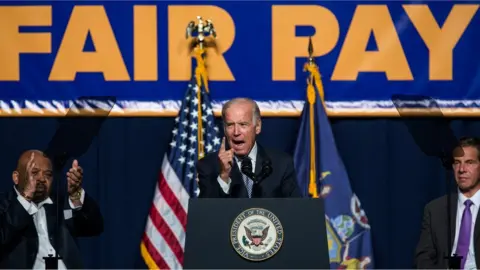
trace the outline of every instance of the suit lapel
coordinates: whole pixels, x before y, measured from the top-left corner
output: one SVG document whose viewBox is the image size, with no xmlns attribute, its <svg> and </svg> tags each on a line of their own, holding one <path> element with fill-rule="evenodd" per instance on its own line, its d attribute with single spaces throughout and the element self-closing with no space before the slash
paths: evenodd
<svg viewBox="0 0 480 270">
<path fill-rule="evenodd" d="M 480 232 L 480 214 L 479 216 L 477 212 L 477 217 L 475 223 L 474 231 L 473 244 L 474 248 L 476 265 L 480 265 L 480 242 L 477 240 L 479 240 Z"/>
<path fill-rule="evenodd" d="M 451 249 L 452 247 L 453 249 L 454 238 L 455 240 L 456 222 L 457 209 L 458 199 L 458 194 L 456 193 L 451 193 L 451 198 L 450 211 L 451 215 L 450 226 L 450 242 L 452 245 Z M 447 204 L 448 206 L 448 201 Z"/>
<path fill-rule="evenodd" d="M 264 184 L 265 179 L 266 179 L 264 175 L 261 175 L 263 169 L 264 163 L 268 158 L 265 151 L 263 147 L 261 147 L 257 142 L 257 151 L 255 169 L 255 175 L 260 176 L 260 179 L 257 179 L 258 182 L 253 185 L 252 190 L 252 198 L 261 198 L 265 196 L 265 182 Z"/>
<path fill-rule="evenodd" d="M 39 248 L 38 243 L 38 235 L 35 224 L 33 218 L 33 216 L 30 216 L 28 227 L 26 228 L 24 236 L 28 238 L 33 239 L 32 241 L 27 241 L 26 244 L 26 254 L 37 254 Z M 10 201 L 15 200 L 17 200 L 17 194 L 13 187 L 10 193 L 9 191 L 8 198 Z M 26 261 L 27 259 L 27 265 L 34 265 L 35 261 L 35 257 L 26 256 Z"/>
<path fill-rule="evenodd" d="M 264 154 L 264 150 L 257 142 L 257 152 L 255 166 L 255 175 L 259 175 L 262 169 L 262 165 L 264 158 L 265 152 Z"/>
<path fill-rule="evenodd" d="M 33 234 L 31 235 L 35 235 L 37 234 L 36 229 L 33 218 L 33 216 L 31 216 L 29 223 L 28 230 Z M 13 200 L 17 200 L 17 196 L 18 196 L 14 188 L 12 188 L 12 190 L 8 193 L 7 197 L 8 196 L 9 201 Z"/>
</svg>

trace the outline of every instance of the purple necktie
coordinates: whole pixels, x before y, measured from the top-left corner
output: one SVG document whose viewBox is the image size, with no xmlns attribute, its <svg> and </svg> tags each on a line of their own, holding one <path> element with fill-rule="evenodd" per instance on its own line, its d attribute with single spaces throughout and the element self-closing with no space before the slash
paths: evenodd
<svg viewBox="0 0 480 270">
<path fill-rule="evenodd" d="M 457 247 L 456 254 L 463 257 L 461 261 L 461 269 L 464 269 L 465 262 L 467 258 L 468 253 L 470 244 L 471 231 L 472 221 L 472 216 L 470 208 L 473 202 L 467 199 L 464 203 L 465 207 L 462 218 L 461 223 L 459 234 Z"/>
</svg>

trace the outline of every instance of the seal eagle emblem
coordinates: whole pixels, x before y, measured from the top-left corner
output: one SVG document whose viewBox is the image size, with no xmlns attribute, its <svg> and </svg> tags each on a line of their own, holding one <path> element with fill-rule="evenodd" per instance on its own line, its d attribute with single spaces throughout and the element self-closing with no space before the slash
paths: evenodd
<svg viewBox="0 0 480 270">
<path fill-rule="evenodd" d="M 251 261 L 262 261 L 270 258 L 276 254 L 280 249 L 282 245 L 284 237 L 284 231 L 281 223 L 277 216 L 267 209 L 257 208 L 252 208 L 244 211 L 236 217 L 232 225 L 230 235 L 232 245 L 237 253 L 242 257 Z"/>
</svg>

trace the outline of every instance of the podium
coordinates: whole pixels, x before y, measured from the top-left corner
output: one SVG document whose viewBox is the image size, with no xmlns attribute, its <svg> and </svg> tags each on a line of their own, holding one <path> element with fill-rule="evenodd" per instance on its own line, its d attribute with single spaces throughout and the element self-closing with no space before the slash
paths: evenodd
<svg viewBox="0 0 480 270">
<path fill-rule="evenodd" d="M 266 268 L 289 269 L 330 269 L 323 200 L 306 198 L 258 199 L 203 199 L 190 199 L 189 205 L 184 258 L 184 269 L 255 269 Z"/>
</svg>

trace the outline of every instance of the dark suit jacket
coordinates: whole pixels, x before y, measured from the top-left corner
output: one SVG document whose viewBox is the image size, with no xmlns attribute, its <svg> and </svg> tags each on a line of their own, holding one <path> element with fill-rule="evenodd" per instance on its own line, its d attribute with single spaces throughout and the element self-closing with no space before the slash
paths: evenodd
<svg viewBox="0 0 480 270">
<path fill-rule="evenodd" d="M 448 255 L 448 229 L 447 225 L 448 219 L 447 210 L 447 195 L 434 200 L 425 206 L 420 238 L 416 249 L 415 258 L 415 268 L 428 269 L 432 268 L 439 269 L 446 269 L 448 265 L 447 260 L 443 258 Z M 451 198 L 451 206 L 450 208 L 451 218 L 450 222 L 451 226 L 451 246 L 450 250 L 452 250 L 455 237 L 458 197 L 458 193 L 452 193 Z M 474 235 L 473 239 L 474 243 L 476 265 L 480 267 L 480 215 L 477 215 L 474 231 Z"/>
<path fill-rule="evenodd" d="M 13 188 L 9 193 L 1 195 L 0 202 L 0 269 L 17 268 L 32 269 L 38 252 L 39 244 L 37 232 L 32 218 L 18 200 L 16 192 Z M 81 259 L 81 255 L 74 237 L 89 236 L 100 235 L 103 231 L 103 219 L 99 209 L 94 200 L 85 193 L 84 204 L 80 210 L 72 210 L 72 218 L 64 220 L 64 209 L 71 209 L 67 199 L 60 200 L 61 205 L 65 205 L 65 207 L 60 207 L 60 219 L 59 247 L 56 246 L 56 236 L 54 234 L 56 219 L 55 215 L 56 207 L 54 198 L 52 198 L 54 204 L 44 204 L 47 218 L 47 225 L 51 244 L 60 255 L 67 268 L 72 269 L 83 268 L 83 264 Z"/>
<path fill-rule="evenodd" d="M 252 194 L 252 198 L 267 198 L 290 197 L 302 197 L 297 182 L 296 175 L 292 158 L 285 153 L 279 151 L 263 148 L 257 141 L 257 154 L 255 168 L 255 173 L 258 174 L 262 171 L 262 164 L 264 160 L 270 159 L 272 169 L 272 173 L 267 177 L 258 183 L 253 185 Z M 230 176 L 231 180 L 230 190 L 229 194 L 225 194 L 217 180 L 220 172 L 220 165 L 217 152 L 210 154 L 198 161 L 197 166 L 200 193 L 199 198 L 248 198 L 248 193 L 242 177 L 241 171 L 236 162 L 235 162 Z"/>
</svg>

